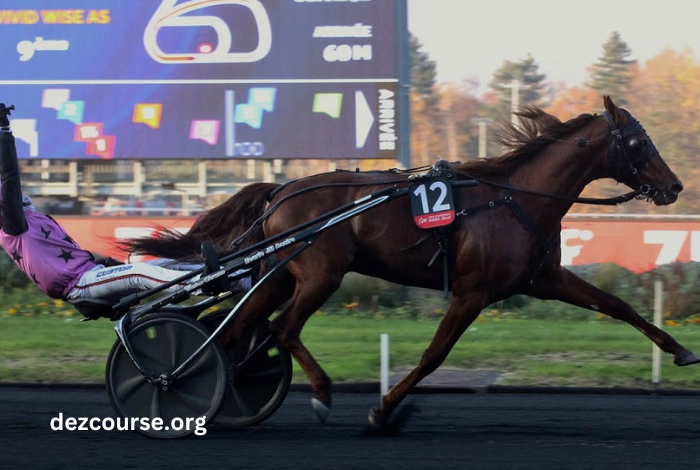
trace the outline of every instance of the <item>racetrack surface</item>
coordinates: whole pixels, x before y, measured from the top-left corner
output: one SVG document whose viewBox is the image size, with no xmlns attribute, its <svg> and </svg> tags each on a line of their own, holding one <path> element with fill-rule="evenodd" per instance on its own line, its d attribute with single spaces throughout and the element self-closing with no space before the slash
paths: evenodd
<svg viewBox="0 0 700 470">
<path fill-rule="evenodd" d="M 114 415 L 103 390 L 1 388 L 0 393 L 0 469 L 51 468 L 151 468 L 322 469 L 497 469 L 699 469 L 700 465 L 700 396 L 659 396 L 544 394 L 440 394 L 413 395 L 407 400 L 420 408 L 398 437 L 376 438 L 361 437 L 369 407 L 378 403 L 378 394 L 335 393 L 333 412 L 326 425 L 319 424 L 309 404 L 310 393 L 291 392 L 278 412 L 259 427 L 230 431 L 209 429 L 206 435 L 173 441 L 152 440 L 131 432 L 105 431 L 51 431 L 50 420 L 62 412 L 65 417 L 105 417 Z"/>
</svg>

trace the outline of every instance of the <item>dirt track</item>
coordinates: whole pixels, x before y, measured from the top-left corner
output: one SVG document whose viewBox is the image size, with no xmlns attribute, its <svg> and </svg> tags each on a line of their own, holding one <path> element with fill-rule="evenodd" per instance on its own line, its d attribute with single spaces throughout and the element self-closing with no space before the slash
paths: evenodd
<svg viewBox="0 0 700 470">
<path fill-rule="evenodd" d="M 409 400 L 421 408 L 398 438 L 368 438 L 359 436 L 365 424 L 367 409 L 377 403 L 377 394 L 336 394 L 333 414 L 325 427 L 318 423 L 309 406 L 310 394 L 291 393 L 280 410 L 261 427 L 232 431 L 209 430 L 205 436 L 176 441 L 156 441 L 128 432 L 52 431 L 48 423 L 61 412 L 66 417 L 114 417 L 103 390 L 57 390 L 0 388 L 0 468 L 210 468 L 263 469 L 282 468 L 335 470 L 364 468 L 421 469 L 439 468 L 550 469 L 698 469 L 700 465 L 700 451 L 696 448 L 700 437 L 700 398 L 696 396 L 630 396 L 515 394 L 457 394 L 413 395 Z"/>
</svg>

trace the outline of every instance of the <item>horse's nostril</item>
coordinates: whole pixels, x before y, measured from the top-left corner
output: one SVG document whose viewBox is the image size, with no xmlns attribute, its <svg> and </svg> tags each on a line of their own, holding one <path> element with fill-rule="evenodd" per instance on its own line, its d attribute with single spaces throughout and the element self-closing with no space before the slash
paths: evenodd
<svg viewBox="0 0 700 470">
<path fill-rule="evenodd" d="M 677 195 L 683 190 L 683 185 L 681 184 L 675 184 L 671 186 L 670 190 L 672 194 Z"/>
</svg>

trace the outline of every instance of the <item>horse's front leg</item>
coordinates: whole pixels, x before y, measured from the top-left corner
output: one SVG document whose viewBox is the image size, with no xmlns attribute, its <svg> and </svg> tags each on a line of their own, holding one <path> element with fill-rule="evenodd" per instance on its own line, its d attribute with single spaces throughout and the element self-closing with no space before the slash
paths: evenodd
<svg viewBox="0 0 700 470">
<path fill-rule="evenodd" d="M 390 415 L 420 381 L 438 368 L 442 364 L 457 341 L 476 318 L 485 306 L 487 297 L 486 289 L 481 290 L 472 290 L 463 294 L 455 293 L 448 309 L 440 323 L 430 344 L 423 354 L 418 365 L 405 377 L 391 388 L 383 398 L 381 409 L 374 408 L 370 411 L 369 420 L 371 426 L 378 429 L 388 427 Z"/>
<path fill-rule="evenodd" d="M 674 355 L 674 364 L 684 366 L 700 362 L 700 357 L 678 343 L 672 336 L 656 327 L 643 318 L 627 303 L 615 296 L 599 289 L 562 267 L 558 268 L 544 273 L 536 278 L 531 288 L 523 293 L 537 298 L 547 300 L 557 300 L 591 310 L 603 313 L 615 319 L 624 321 L 635 327 L 644 334 L 662 350 Z"/>
</svg>

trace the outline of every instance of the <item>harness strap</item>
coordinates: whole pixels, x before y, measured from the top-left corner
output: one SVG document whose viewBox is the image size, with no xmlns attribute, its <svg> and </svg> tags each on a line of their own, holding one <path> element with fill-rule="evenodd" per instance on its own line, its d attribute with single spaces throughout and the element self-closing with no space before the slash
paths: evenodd
<svg viewBox="0 0 700 470">
<path fill-rule="evenodd" d="M 271 206 L 256 220 L 252 224 L 246 231 L 231 242 L 226 251 L 231 253 L 237 247 L 241 245 L 249 235 L 267 219 L 271 216 L 276 209 L 283 203 L 292 198 L 311 191 L 321 189 L 333 187 L 349 187 L 378 186 L 379 184 L 373 183 L 327 183 L 327 184 L 312 186 L 302 189 L 287 195 Z M 280 190 L 290 184 L 300 180 L 294 180 L 273 189 L 266 197 L 270 203 L 273 195 L 277 194 Z M 391 184 L 402 183 L 406 181 L 405 178 L 383 182 L 381 184 Z"/>
<path fill-rule="evenodd" d="M 501 199 L 493 200 L 481 205 L 475 206 L 471 208 L 461 210 L 460 212 L 455 215 L 459 216 L 465 216 L 487 209 L 496 207 L 501 205 L 507 203 L 506 198 Z"/>
<path fill-rule="evenodd" d="M 434 235 L 431 234 L 426 234 L 417 241 L 417 242 L 410 246 L 405 248 L 400 249 L 399 252 L 402 252 L 411 250 L 417 247 L 429 239 Z"/>
<path fill-rule="evenodd" d="M 443 265 L 443 286 L 444 298 L 447 299 L 449 292 L 449 282 L 450 278 L 449 273 L 450 246 L 449 241 L 449 237 L 451 234 L 452 225 L 439 227 L 435 231 L 435 237 L 438 243 L 438 248 L 428 263 L 428 267 L 432 266 L 439 255 L 442 255 Z"/>
<path fill-rule="evenodd" d="M 594 205 L 618 205 L 629 201 L 641 195 L 645 195 L 649 192 L 649 187 L 645 185 L 638 189 L 618 196 L 607 198 L 568 197 L 545 193 L 537 191 L 514 187 L 506 184 L 502 184 L 475 177 L 458 170 L 453 170 L 457 173 L 471 179 L 483 184 L 516 192 L 538 196 L 575 203 Z"/>
<path fill-rule="evenodd" d="M 484 204 L 460 211 L 458 215 L 466 216 L 486 209 L 493 208 L 506 204 L 511 210 L 522 225 L 531 233 L 540 249 L 541 255 L 534 258 L 534 252 L 530 264 L 530 283 L 538 275 L 544 264 L 545 257 L 550 251 L 551 242 L 557 237 L 547 237 L 539 228 L 535 222 L 528 213 L 523 210 L 521 206 L 514 201 L 509 191 L 506 196 L 500 199 L 490 201 Z"/>
<path fill-rule="evenodd" d="M 530 215 L 526 212 L 513 200 L 512 196 L 508 195 L 504 199 L 516 217 L 521 223 L 534 237 L 541 251 L 546 254 L 548 252 L 549 238 L 544 235 Z"/>
<path fill-rule="evenodd" d="M 457 215 L 466 216 L 487 209 L 496 207 L 505 204 L 507 204 L 516 217 L 523 225 L 532 234 L 541 250 L 544 254 L 548 251 L 549 239 L 544 235 L 531 217 L 515 202 L 510 194 L 502 198 L 490 201 L 484 204 L 460 211 Z"/>
</svg>

